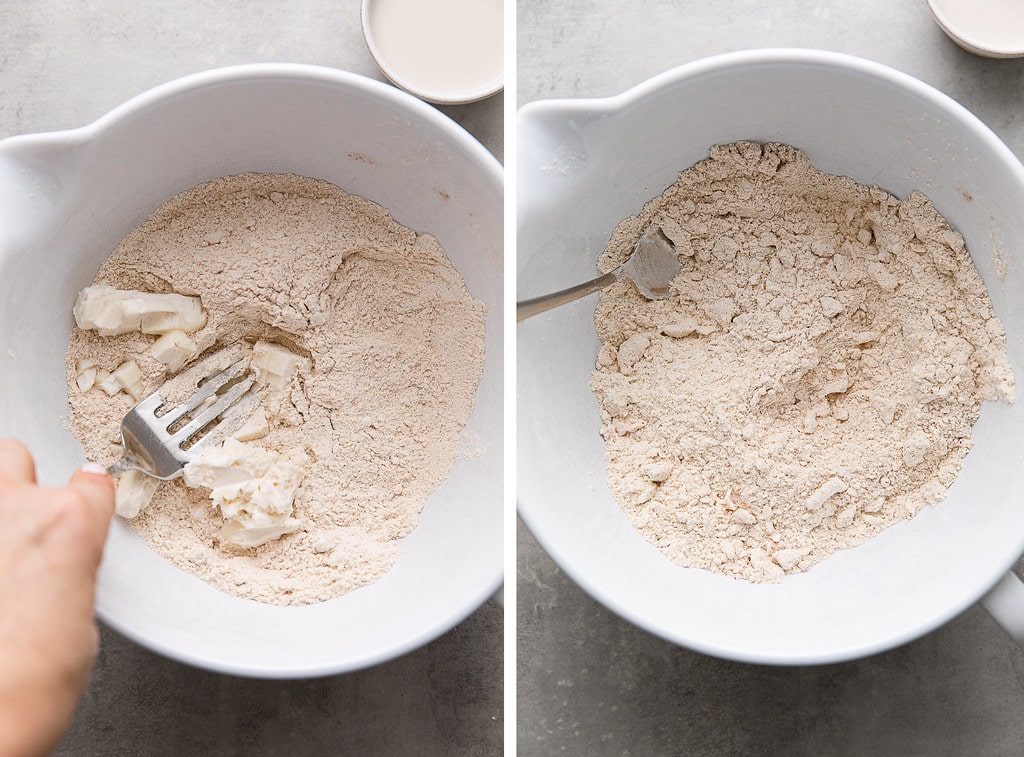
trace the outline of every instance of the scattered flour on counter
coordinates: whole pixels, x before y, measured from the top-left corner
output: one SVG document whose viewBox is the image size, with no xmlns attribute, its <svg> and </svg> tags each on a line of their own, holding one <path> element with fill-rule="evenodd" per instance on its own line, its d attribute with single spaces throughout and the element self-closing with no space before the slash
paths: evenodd
<svg viewBox="0 0 1024 757">
<path fill-rule="evenodd" d="M 323 182 L 290 175 L 247 174 L 210 181 L 171 199 L 120 243 L 99 270 L 95 281 L 126 289 L 199 296 L 209 317 L 206 326 L 190 335 L 201 352 L 238 341 L 278 343 L 302 358 L 283 401 L 275 402 L 271 432 L 253 443 L 276 452 L 305 472 L 293 512 L 300 530 L 255 548 L 240 549 L 218 542 L 222 522 L 205 490 L 186 488 L 179 480 L 160 485 L 151 504 L 130 524 L 163 558 L 230 594 L 276 604 L 307 604 L 330 599 L 380 578 L 398 558 L 398 540 L 414 529 L 426 498 L 451 471 L 483 370 L 485 306 L 473 299 L 437 241 L 398 225 L 384 208 Z M 133 402 L 123 393 L 110 397 L 99 391 L 80 392 L 75 385 L 75 366 L 84 358 L 109 371 L 130 357 L 143 372 L 147 393 L 157 390 L 166 378 L 166 369 L 148 350 L 156 337 L 135 333 L 106 337 L 75 328 L 67 352 L 72 427 L 90 459 L 109 464 L 119 453 L 119 422 Z"/>
<path fill-rule="evenodd" d="M 942 498 L 959 471 L 983 400 L 1013 401 L 1014 389 L 1002 328 L 963 241 L 921 193 L 902 201 L 881 190 L 818 172 L 798 149 L 742 142 L 713 148 L 708 158 L 681 174 L 675 185 L 618 226 L 598 265 L 605 272 L 622 263 L 647 225 L 660 224 L 685 261 L 668 301 L 648 301 L 626 280 L 601 294 L 595 320 L 602 343 L 591 385 L 600 403 L 610 488 L 637 529 L 675 562 L 757 582 L 772 581 L 809 568 L 835 551 L 857 545 Z"/>
</svg>

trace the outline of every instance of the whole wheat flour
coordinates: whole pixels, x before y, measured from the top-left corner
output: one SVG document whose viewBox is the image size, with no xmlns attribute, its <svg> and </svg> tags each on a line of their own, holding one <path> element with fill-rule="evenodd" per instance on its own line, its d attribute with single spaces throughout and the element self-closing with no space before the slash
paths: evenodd
<svg viewBox="0 0 1024 757">
<path fill-rule="evenodd" d="M 660 224 L 685 261 L 668 301 L 646 301 L 627 280 L 603 292 L 595 317 L 602 344 L 591 384 L 600 404 L 610 487 L 637 529 L 675 562 L 754 581 L 773 581 L 808 568 L 837 550 L 858 545 L 892 524 L 940 501 L 959 471 L 983 400 L 1013 401 L 1013 379 L 1005 349 L 1005 335 L 963 241 L 921 193 L 902 201 L 883 191 L 816 171 L 802 152 L 784 145 L 740 143 L 712 148 L 709 157 L 684 173 L 665 193 L 619 225 L 598 265 L 602 272 L 621 264 L 647 225 Z"/>
<path fill-rule="evenodd" d="M 279 604 L 306 604 L 327 600 L 378 579 L 397 560 L 399 539 L 414 529 L 426 498 L 449 473 L 457 456 L 460 431 L 470 415 L 483 366 L 485 306 L 471 297 L 437 240 L 402 227 L 382 207 L 323 182 L 290 175 L 247 174 L 215 180 L 174 197 L 120 243 L 99 270 L 95 281 L 123 289 L 199 296 L 209 318 L 205 326 L 191 335 L 199 352 L 239 341 L 277 344 L 302 358 L 266 436 L 253 443 L 282 455 L 305 471 L 293 512 L 300 530 L 254 548 L 240 549 L 218 542 L 221 519 L 213 510 L 206 490 L 186 488 L 179 480 L 161 484 L 148 508 L 130 523 L 168 561 L 233 595 Z M 137 332 L 107 337 L 75 328 L 67 353 L 72 426 L 90 459 L 109 464 L 119 453 L 119 422 L 133 403 L 126 395 L 76 389 L 75 366 L 85 359 L 110 372 L 129 357 L 141 368 L 146 393 L 159 389 L 168 372 L 148 351 L 155 338 Z"/>
</svg>

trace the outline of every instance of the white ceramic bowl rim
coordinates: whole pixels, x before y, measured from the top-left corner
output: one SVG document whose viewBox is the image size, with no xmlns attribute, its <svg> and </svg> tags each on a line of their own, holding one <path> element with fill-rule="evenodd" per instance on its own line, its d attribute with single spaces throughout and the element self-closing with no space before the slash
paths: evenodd
<svg viewBox="0 0 1024 757">
<path fill-rule="evenodd" d="M 807 48 L 787 48 L 783 47 L 745 50 L 719 54 L 685 63 L 655 75 L 618 94 L 604 97 L 540 100 L 529 102 L 519 108 L 519 113 L 531 115 L 534 110 L 544 111 L 548 110 L 613 113 L 620 112 L 663 89 L 674 82 L 732 68 L 742 68 L 758 64 L 790 63 L 818 65 L 829 68 L 840 67 L 859 72 L 867 77 L 887 80 L 943 107 L 958 111 L 963 118 L 974 121 L 992 136 L 993 146 L 997 146 L 1017 159 L 1005 144 L 972 113 L 954 99 L 932 86 L 908 74 L 886 65 L 850 54 Z"/>
<path fill-rule="evenodd" d="M 982 122 L 952 98 L 913 77 L 881 64 L 841 53 L 808 49 L 778 48 L 734 52 L 694 61 L 654 76 L 620 94 L 604 98 L 534 101 L 519 109 L 520 135 L 524 125 L 543 131 L 547 124 L 602 122 L 640 104 L 679 82 L 733 69 L 747 70 L 772 64 L 840 69 L 864 78 L 884 81 L 932 104 L 937 111 L 967 127 L 1015 176 L 1015 183 L 1024 188 L 1024 167 L 1011 150 Z M 1003 552 L 976 577 L 973 584 L 945 606 L 944 610 L 883 639 L 875 639 L 825 651 L 774 653 L 717 643 L 715 639 L 682 632 L 663 621 L 650 619 L 639 602 L 631 605 L 587 573 L 587 569 L 575 561 L 580 558 L 577 549 L 566 541 L 562 532 L 547 533 L 545 520 L 552 504 L 541 501 L 543 487 L 531 488 L 532 498 L 519 493 L 518 512 L 539 543 L 578 585 L 614 612 L 656 635 L 711 655 L 760 664 L 797 665 L 827 663 L 869 655 L 903 644 L 940 626 L 979 600 L 1015 563 L 1024 549 L 1024 530 L 1011 537 L 1014 547 Z M 531 444 L 528 419 L 519 417 L 520 451 Z M 526 205 L 531 204 L 527 178 L 521 175 L 518 184 Z M 526 212 L 520 211 L 520 226 L 534 208 L 528 207 Z M 662 188 L 652 187 L 650 197 L 657 195 Z M 643 582 L 645 577 L 637 574 L 634 581 Z M 525 147 L 521 145 L 518 153 L 523 156 Z"/>
<path fill-rule="evenodd" d="M 475 138 L 449 117 L 427 102 L 393 86 L 360 74 L 321 65 L 286 63 L 254 63 L 230 65 L 192 73 L 152 87 L 132 97 L 86 125 L 64 130 L 12 136 L 0 141 L 61 137 L 84 142 L 93 139 L 102 132 L 157 102 L 169 100 L 179 94 L 231 81 L 277 77 L 299 78 L 304 80 L 317 79 L 330 83 L 339 83 L 390 101 L 410 110 L 415 116 L 445 129 L 461 142 L 460 147 L 475 154 L 473 158 L 490 167 L 499 181 L 503 181 L 503 171 L 500 161 Z"/>
</svg>

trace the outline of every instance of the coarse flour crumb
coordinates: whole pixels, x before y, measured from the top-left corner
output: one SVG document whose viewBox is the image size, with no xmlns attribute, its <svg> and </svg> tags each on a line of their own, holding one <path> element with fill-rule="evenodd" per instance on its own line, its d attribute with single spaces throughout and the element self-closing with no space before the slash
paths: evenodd
<svg viewBox="0 0 1024 757">
<path fill-rule="evenodd" d="M 887 527 L 939 501 L 958 474 L 983 400 L 1013 401 L 1014 389 L 1002 328 L 963 241 L 921 193 L 900 200 L 882 190 L 816 171 L 802 152 L 783 145 L 742 142 L 713 148 L 708 158 L 685 172 L 664 194 L 618 226 L 598 265 L 605 272 L 622 263 L 647 225 L 660 225 L 685 261 L 668 301 L 646 301 L 627 280 L 603 292 L 595 316 L 602 345 L 591 384 L 600 404 L 610 488 L 638 530 L 675 562 L 762 583 L 804 570 L 838 550 L 861 544 Z"/>
<path fill-rule="evenodd" d="M 303 358 L 271 432 L 257 444 L 281 453 L 305 471 L 294 514 L 302 523 L 300 531 L 245 551 L 217 543 L 221 523 L 205 491 L 173 481 L 160 486 L 151 505 L 130 523 L 155 551 L 174 564 L 230 594 L 276 604 L 306 604 L 327 600 L 378 579 L 399 556 L 399 540 L 415 527 L 426 498 L 451 471 L 483 370 L 485 307 L 472 297 L 436 239 L 399 226 L 384 208 L 323 182 L 291 175 L 247 174 L 214 180 L 176 196 L 124 239 L 99 269 L 95 281 L 119 288 L 199 296 L 208 314 L 207 325 L 192 335 L 201 351 L 243 340 L 276 342 Z M 133 404 L 123 393 L 110 397 L 99 391 L 79 392 L 75 385 L 75 364 L 85 358 L 110 371 L 129 357 L 143 370 L 147 392 L 156 391 L 167 372 L 148 352 L 154 338 L 136 332 L 108 338 L 75 328 L 67 352 L 72 427 L 90 459 L 109 464 L 119 453 L 119 422 Z"/>
</svg>

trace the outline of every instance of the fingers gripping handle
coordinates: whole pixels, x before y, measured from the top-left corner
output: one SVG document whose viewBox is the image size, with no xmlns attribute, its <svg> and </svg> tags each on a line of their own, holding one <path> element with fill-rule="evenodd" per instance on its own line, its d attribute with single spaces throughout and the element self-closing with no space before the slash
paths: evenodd
<svg viewBox="0 0 1024 757">
<path fill-rule="evenodd" d="M 1019 643 L 1024 645 L 1024 582 L 1014 572 L 1007 572 L 987 594 L 982 598 L 981 603 L 999 624 Z"/>
</svg>

